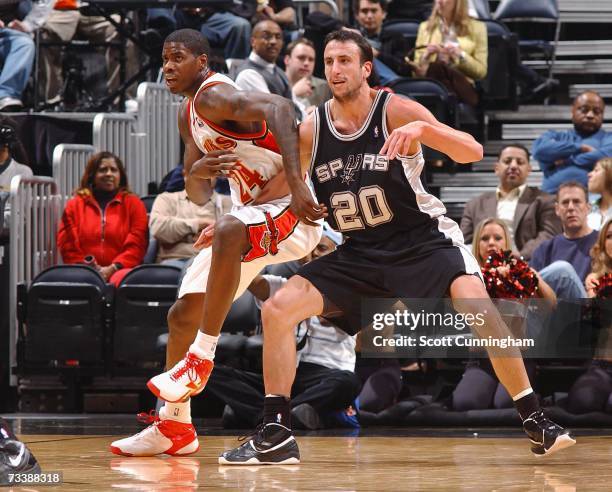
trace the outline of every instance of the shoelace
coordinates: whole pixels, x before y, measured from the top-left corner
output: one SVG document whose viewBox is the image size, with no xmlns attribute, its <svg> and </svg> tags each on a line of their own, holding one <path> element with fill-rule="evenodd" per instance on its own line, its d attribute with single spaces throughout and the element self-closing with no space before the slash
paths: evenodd
<svg viewBox="0 0 612 492">
<path fill-rule="evenodd" d="M 158 414 L 155 410 L 151 410 L 147 413 L 148 412 L 142 412 L 137 414 L 137 420 L 142 423 L 148 424 L 148 425 L 152 424 L 156 424 L 160 422 L 161 422 L 161 420 Z"/>
<path fill-rule="evenodd" d="M 266 424 L 262 422 L 255 429 L 252 433 L 238 437 L 238 441 L 241 442 L 246 440 L 250 440 L 250 438 L 254 437 L 260 433 L 261 432 L 262 432 Z"/>
<path fill-rule="evenodd" d="M 202 360 L 195 357 L 188 353 L 184 361 L 183 365 L 177 368 L 169 377 L 175 382 L 186 373 L 190 381 L 195 381 L 198 376 L 196 368 L 201 364 Z"/>
</svg>

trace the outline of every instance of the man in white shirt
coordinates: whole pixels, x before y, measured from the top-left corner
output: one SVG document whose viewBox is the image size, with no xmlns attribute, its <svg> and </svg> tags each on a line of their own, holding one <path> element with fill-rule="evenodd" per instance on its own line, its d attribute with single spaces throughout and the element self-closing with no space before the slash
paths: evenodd
<svg viewBox="0 0 612 492">
<path fill-rule="evenodd" d="M 290 83 L 285 72 L 276 65 L 277 60 L 283 48 L 283 35 L 281 27 L 275 22 L 270 20 L 265 20 L 257 23 L 253 28 L 251 38 L 251 44 L 252 50 L 247 60 L 238 67 L 235 82 L 241 89 L 276 94 L 293 101 L 296 108 L 297 117 L 301 120 L 304 115 L 303 110 L 292 92 Z"/>
<path fill-rule="evenodd" d="M 535 187 L 527 186 L 526 182 L 531 170 L 529 150 L 519 144 L 511 144 L 502 149 L 495 165 L 495 172 L 499 179 L 499 184 L 495 192 L 488 192 L 472 199 L 466 204 L 460 226 L 466 243 L 472 242 L 474 229 L 482 220 L 492 217 L 500 218 L 507 224 L 512 236 L 513 249 L 517 255 L 529 260 L 533 252 L 539 244 L 561 232 L 561 223 L 555 212 L 554 197 Z"/>
</svg>

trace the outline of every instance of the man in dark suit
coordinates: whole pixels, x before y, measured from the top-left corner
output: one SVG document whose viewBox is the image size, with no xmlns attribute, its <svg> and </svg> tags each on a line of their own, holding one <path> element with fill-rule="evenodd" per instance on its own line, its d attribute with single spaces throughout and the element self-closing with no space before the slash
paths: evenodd
<svg viewBox="0 0 612 492">
<path fill-rule="evenodd" d="M 554 197 L 535 187 L 526 186 L 526 181 L 531 170 L 529 150 L 520 144 L 511 144 L 502 149 L 495 167 L 495 172 L 499 179 L 499 184 L 496 191 L 482 194 L 466 204 L 460 226 L 467 244 L 472 242 L 474 229 L 479 222 L 490 217 L 496 217 L 505 221 L 509 228 L 512 236 L 513 249 L 515 253 L 529 261 L 533 252 L 539 244 L 561 232 L 561 223 L 555 212 Z"/>
</svg>

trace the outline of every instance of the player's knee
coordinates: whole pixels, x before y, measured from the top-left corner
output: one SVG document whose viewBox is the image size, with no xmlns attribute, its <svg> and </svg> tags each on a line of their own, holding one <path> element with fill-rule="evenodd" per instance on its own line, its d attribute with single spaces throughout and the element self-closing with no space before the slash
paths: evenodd
<svg viewBox="0 0 612 492">
<path fill-rule="evenodd" d="M 244 224 L 236 218 L 230 215 L 225 215 L 218 220 L 215 224 L 213 247 L 221 247 L 225 249 L 229 247 L 242 244 L 246 239 L 246 233 Z"/>
<path fill-rule="evenodd" d="M 262 321 L 265 333 L 269 333 L 272 331 L 290 329 L 298 322 L 293 321 L 289 306 L 283 303 L 282 296 L 278 295 L 275 295 L 264 302 L 261 313 L 262 317 Z"/>
</svg>

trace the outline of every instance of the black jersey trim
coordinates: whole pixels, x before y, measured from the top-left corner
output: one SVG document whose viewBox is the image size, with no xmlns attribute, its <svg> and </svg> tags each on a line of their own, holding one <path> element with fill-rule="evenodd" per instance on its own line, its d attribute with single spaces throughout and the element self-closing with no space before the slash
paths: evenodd
<svg viewBox="0 0 612 492">
<path fill-rule="evenodd" d="M 327 124 L 332 135 L 339 140 L 344 141 L 351 141 L 355 140 L 365 133 L 370 124 L 381 97 L 384 92 L 385 91 L 379 90 L 372 105 L 365 121 L 361 128 L 352 134 L 344 135 L 338 132 L 332 122 L 330 106 L 332 100 L 327 101 L 325 105 L 325 115 L 327 120 Z"/>
</svg>

